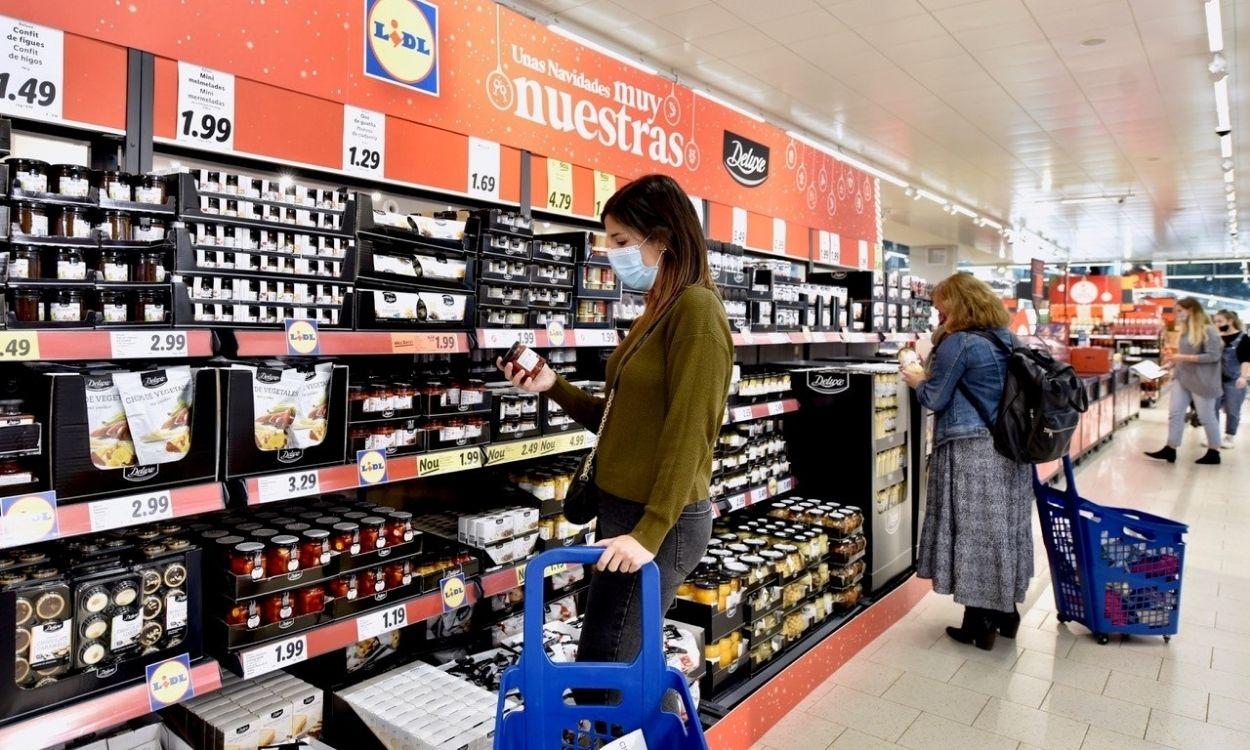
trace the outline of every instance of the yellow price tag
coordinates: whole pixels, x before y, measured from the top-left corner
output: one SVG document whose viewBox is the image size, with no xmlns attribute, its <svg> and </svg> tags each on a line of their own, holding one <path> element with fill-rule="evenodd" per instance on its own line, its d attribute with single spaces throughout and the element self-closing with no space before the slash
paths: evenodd
<svg viewBox="0 0 1250 750">
<path fill-rule="evenodd" d="M 572 214 L 573 210 L 573 165 L 568 162 L 547 158 L 548 190 L 547 209 L 554 212 Z"/>
<path fill-rule="evenodd" d="M 616 191 L 616 177 L 612 174 L 595 170 L 594 173 L 594 217 L 597 218 L 602 214 L 603 207 L 607 201 Z"/>
<path fill-rule="evenodd" d="M 11 331 L 7 332 L 0 332 L 0 361 L 27 361 L 40 359 L 40 354 L 38 333 L 34 331 Z"/>
<path fill-rule="evenodd" d="M 566 563 L 558 563 L 553 565 L 547 566 L 544 570 L 544 577 L 550 577 L 554 575 L 567 572 L 568 568 Z"/>
<path fill-rule="evenodd" d="M 519 589 L 524 586 L 526 578 L 526 564 L 522 563 L 515 568 L 516 580 L 516 585 Z"/>
<path fill-rule="evenodd" d="M 417 477 L 425 477 L 435 475 L 453 473 L 470 469 L 476 468 L 482 465 L 482 448 L 476 447 L 452 450 L 435 453 L 421 455 L 417 457 Z"/>
</svg>

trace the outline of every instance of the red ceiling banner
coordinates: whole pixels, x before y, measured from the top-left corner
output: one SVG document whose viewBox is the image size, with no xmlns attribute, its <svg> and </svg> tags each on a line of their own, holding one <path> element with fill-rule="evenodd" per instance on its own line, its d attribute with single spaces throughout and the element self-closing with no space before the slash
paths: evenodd
<svg viewBox="0 0 1250 750">
<path fill-rule="evenodd" d="M 673 174 L 691 194 L 804 226 L 827 230 L 847 239 L 877 241 L 875 179 L 788 135 L 784 131 L 699 96 L 670 79 L 652 75 L 551 31 L 547 27 L 487 0 L 374 0 L 321 0 L 314 4 L 277 0 L 184 0 L 180 2 L 115 2 L 111 0 L 0 0 L 0 12 L 115 44 L 146 50 L 164 58 L 195 63 L 334 103 L 351 104 L 438 129 L 495 140 L 506 145 L 628 178 L 655 171 Z M 289 132 L 270 132 L 249 137 L 249 152 L 279 154 L 290 150 Z M 386 58 L 403 53 L 426 56 L 427 65 L 394 67 L 411 71 L 401 81 L 380 79 L 375 72 L 392 64 Z M 423 9 L 420 30 L 409 29 L 408 5 Z"/>
</svg>

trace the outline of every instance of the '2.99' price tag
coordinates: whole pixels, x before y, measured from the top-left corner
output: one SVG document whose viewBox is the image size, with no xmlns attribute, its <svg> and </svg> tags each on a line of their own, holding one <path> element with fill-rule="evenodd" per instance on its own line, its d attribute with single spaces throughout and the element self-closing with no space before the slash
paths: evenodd
<svg viewBox="0 0 1250 750">
<path fill-rule="evenodd" d="M 257 481 L 259 493 L 258 503 L 266 503 L 311 495 L 320 494 L 319 479 L 319 473 L 316 469 L 259 477 Z"/>
<path fill-rule="evenodd" d="M 109 333 L 112 358 L 119 359 L 158 357 L 180 358 L 188 356 L 188 333 L 179 331 L 166 332 L 114 331 Z"/>
<path fill-rule="evenodd" d="M 180 61 L 178 61 L 178 76 L 176 140 L 187 145 L 221 151 L 233 151 L 235 108 L 235 77 L 231 74 Z"/>
<path fill-rule="evenodd" d="M 244 679 L 248 679 L 264 674 L 304 661 L 309 657 L 307 639 L 306 635 L 300 635 L 285 640 L 274 642 L 242 652 L 240 658 Z"/>
<path fill-rule="evenodd" d="M 158 520 L 166 520 L 174 517 L 173 499 L 170 492 L 158 492 L 133 495 L 96 501 L 89 504 L 89 511 L 91 530 L 96 532 L 136 525 Z"/>
</svg>

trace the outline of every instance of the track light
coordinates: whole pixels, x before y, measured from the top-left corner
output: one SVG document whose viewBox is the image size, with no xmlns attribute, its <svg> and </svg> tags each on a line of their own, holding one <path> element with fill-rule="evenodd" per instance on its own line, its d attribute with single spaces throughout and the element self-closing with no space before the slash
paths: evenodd
<svg viewBox="0 0 1250 750">
<path fill-rule="evenodd" d="M 1225 158 L 1221 160 L 1221 167 L 1224 172 L 1231 172 L 1234 168 L 1234 161 L 1230 158 Z"/>
<path fill-rule="evenodd" d="M 1212 57 L 1211 61 L 1208 65 L 1208 69 L 1212 82 L 1220 81 L 1227 76 L 1227 62 L 1223 54 L 1217 52 Z"/>
<path fill-rule="evenodd" d="M 1232 143 L 1230 134 L 1219 135 L 1219 139 L 1222 158 L 1232 158 Z"/>
<path fill-rule="evenodd" d="M 904 195 L 909 198 L 916 199 L 919 197 L 916 190 L 909 186 L 904 189 Z"/>
<path fill-rule="evenodd" d="M 1220 0 L 1205 0 L 1205 16 L 1209 48 L 1212 53 L 1222 52 L 1223 47 L 1223 37 L 1222 30 Z"/>
</svg>

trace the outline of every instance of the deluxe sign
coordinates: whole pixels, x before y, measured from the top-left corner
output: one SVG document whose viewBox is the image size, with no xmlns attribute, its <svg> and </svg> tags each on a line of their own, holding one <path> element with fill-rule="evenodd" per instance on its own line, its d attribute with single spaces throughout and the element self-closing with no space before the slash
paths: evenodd
<svg viewBox="0 0 1250 750">
<path fill-rule="evenodd" d="M 439 96 L 438 8 L 431 3 L 420 0 L 365 0 L 365 28 L 366 36 L 364 70 L 366 75 L 435 96 Z"/>
<path fill-rule="evenodd" d="M 807 376 L 807 381 L 809 389 L 815 392 L 828 395 L 833 395 L 846 391 L 849 387 L 849 375 L 845 373 L 822 371 L 810 371 Z"/>
<path fill-rule="evenodd" d="M 722 159 L 724 166 L 734 180 L 747 187 L 755 187 L 761 185 L 769 176 L 769 147 L 726 130 L 723 136 L 723 154 Z"/>
</svg>

